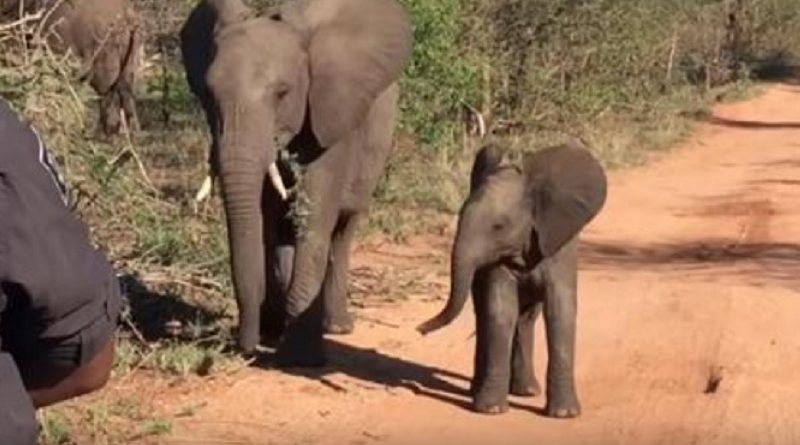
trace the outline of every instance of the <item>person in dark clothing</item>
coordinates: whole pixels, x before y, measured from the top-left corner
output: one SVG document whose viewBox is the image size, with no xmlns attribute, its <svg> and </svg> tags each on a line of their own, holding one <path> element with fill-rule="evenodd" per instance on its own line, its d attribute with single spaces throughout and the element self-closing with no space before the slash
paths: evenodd
<svg viewBox="0 0 800 445">
<path fill-rule="evenodd" d="M 35 409 L 97 390 L 108 380 L 113 362 L 114 335 L 121 304 L 119 284 L 112 268 L 104 256 L 90 245 L 88 230 L 69 210 L 67 189 L 36 130 L 22 122 L 5 102 L 0 99 L 0 445 L 28 445 L 36 443 L 38 428 L 34 415 Z"/>
</svg>

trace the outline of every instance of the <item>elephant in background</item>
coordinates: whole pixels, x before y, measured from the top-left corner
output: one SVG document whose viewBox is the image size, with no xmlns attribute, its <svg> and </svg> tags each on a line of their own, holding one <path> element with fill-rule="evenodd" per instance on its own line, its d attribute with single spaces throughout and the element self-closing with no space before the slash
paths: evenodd
<svg viewBox="0 0 800 445">
<path fill-rule="evenodd" d="M 461 312 L 471 289 L 476 316 L 476 334 L 475 369 L 471 387 L 474 409 L 479 412 L 497 414 L 508 410 L 507 395 L 534 396 L 541 392 L 533 367 L 534 323 L 540 313 L 544 312 L 548 352 L 546 412 L 548 416 L 563 418 L 579 416 L 580 406 L 574 385 L 574 359 L 577 301 L 578 233 L 601 209 L 605 202 L 607 185 L 604 170 L 590 152 L 574 142 L 525 155 L 521 167 L 504 163 L 502 150 L 493 144 L 482 148 L 477 155 L 472 169 L 470 194 L 460 211 L 456 236 L 452 251 L 451 292 L 445 308 L 435 317 L 416 328 L 424 335 L 450 324 Z"/>
<path fill-rule="evenodd" d="M 181 30 L 181 46 L 188 84 L 204 108 L 211 135 L 210 170 L 220 181 L 229 238 L 234 289 L 239 311 L 238 347 L 245 353 L 253 352 L 261 340 L 280 337 L 277 353 L 279 365 L 318 366 L 324 363 L 323 330 L 348 333 L 353 323 L 347 311 L 347 285 L 350 250 L 357 222 L 368 210 L 368 205 L 391 150 L 398 96 L 397 80 L 410 59 L 413 39 L 410 21 L 405 9 L 396 0 L 302 0 L 287 2 L 259 15 L 237 0 L 204 0 L 194 9 Z M 306 208 L 298 231 L 297 207 Z"/>
<path fill-rule="evenodd" d="M 135 131 L 140 129 L 133 90 L 142 44 L 138 15 L 128 0 L 0 0 L 0 13 L 5 21 L 18 18 L 20 12 L 29 14 L 42 10 L 45 22 L 43 28 L 47 36 L 48 43 L 55 52 L 64 53 L 70 50 L 86 65 L 85 77 L 100 97 L 100 126 L 106 134 L 119 134 L 122 129 L 120 110 L 124 112 L 129 129 Z"/>
</svg>

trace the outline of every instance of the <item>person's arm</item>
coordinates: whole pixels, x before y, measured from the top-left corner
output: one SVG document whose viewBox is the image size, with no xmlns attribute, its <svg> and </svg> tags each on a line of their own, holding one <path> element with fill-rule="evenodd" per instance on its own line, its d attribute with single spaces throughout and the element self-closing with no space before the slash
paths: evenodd
<svg viewBox="0 0 800 445">
<path fill-rule="evenodd" d="M 12 358 L 7 354 L 0 352 L 0 444 L 33 445 L 37 442 L 37 426 L 33 407 L 30 399 L 26 393 L 14 362 Z"/>
<path fill-rule="evenodd" d="M 68 373 L 62 378 L 45 384 L 38 387 L 28 388 L 28 393 L 35 407 L 40 408 L 96 391 L 104 386 L 108 380 L 113 366 L 114 352 L 114 342 L 112 338 L 95 357 L 86 364 L 75 369 Z"/>
</svg>

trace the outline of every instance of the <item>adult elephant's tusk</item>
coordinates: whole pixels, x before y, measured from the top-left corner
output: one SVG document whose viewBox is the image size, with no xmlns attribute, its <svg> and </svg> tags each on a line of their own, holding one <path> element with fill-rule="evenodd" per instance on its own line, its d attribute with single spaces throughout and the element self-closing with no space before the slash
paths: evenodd
<svg viewBox="0 0 800 445">
<path fill-rule="evenodd" d="M 273 162 L 268 169 L 268 174 L 272 183 L 276 190 L 283 200 L 287 200 L 288 194 L 284 184 L 280 173 L 276 163 Z"/>
<path fill-rule="evenodd" d="M 212 187 L 212 179 L 210 175 L 207 175 L 201 187 L 198 191 L 195 197 L 195 201 L 199 203 L 206 199 L 211 193 Z"/>
</svg>

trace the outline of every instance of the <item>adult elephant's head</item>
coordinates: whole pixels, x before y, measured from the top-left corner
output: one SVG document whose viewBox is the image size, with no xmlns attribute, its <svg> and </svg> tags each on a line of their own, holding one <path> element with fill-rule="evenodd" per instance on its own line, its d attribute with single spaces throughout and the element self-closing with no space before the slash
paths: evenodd
<svg viewBox="0 0 800 445">
<path fill-rule="evenodd" d="M 309 128 L 321 149 L 333 147 L 363 122 L 373 101 L 398 78 L 410 58 L 413 31 L 406 11 L 394 0 L 299 0 L 258 15 L 237 0 L 205 0 L 195 9 L 181 32 L 183 57 L 190 86 L 203 102 L 209 118 L 225 206 L 231 247 L 233 278 L 240 310 L 240 347 L 251 351 L 258 342 L 259 308 L 265 289 L 261 202 L 264 179 L 268 176 L 279 193 L 283 193 L 283 184 L 275 166 L 278 151 L 304 128 Z"/>
<path fill-rule="evenodd" d="M 468 296 L 476 271 L 483 267 L 501 262 L 529 271 L 545 258 L 553 255 L 575 236 L 599 212 L 605 201 L 607 184 L 603 168 L 586 149 L 574 143 L 542 150 L 524 157 L 521 168 L 514 165 L 504 165 L 502 150 L 492 145 L 483 148 L 476 157 L 472 170 L 470 194 L 460 212 L 457 233 L 451 256 L 451 292 L 446 306 L 438 315 L 422 324 L 416 329 L 424 334 L 441 328 L 452 322 L 462 310 Z"/>
</svg>

